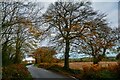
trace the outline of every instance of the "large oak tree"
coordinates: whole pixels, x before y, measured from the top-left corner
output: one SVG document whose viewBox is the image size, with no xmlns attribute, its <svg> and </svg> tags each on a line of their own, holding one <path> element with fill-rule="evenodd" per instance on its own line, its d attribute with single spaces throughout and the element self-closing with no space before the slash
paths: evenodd
<svg viewBox="0 0 120 80">
<path fill-rule="evenodd" d="M 62 46 L 62 48 L 64 51 L 64 55 L 65 59 L 64 64 L 64 68 L 69 69 L 69 52 L 70 52 L 72 48 L 71 47 L 73 46 L 71 46 L 75 41 L 76 43 L 76 39 L 78 39 L 78 38 L 82 40 L 85 38 L 83 36 L 87 34 L 87 33 L 91 31 L 90 30 L 94 33 L 94 31 L 98 26 L 102 19 L 100 19 L 97 12 L 93 10 L 93 8 L 91 6 L 91 2 L 86 1 L 76 2 L 63 2 L 57 1 L 59 2 L 52 3 L 49 7 L 45 13 L 44 15 L 43 13 L 43 21 L 48 24 L 49 24 L 48 32 L 50 29 L 50 31 L 54 31 L 55 35 L 54 39 L 52 40 L 55 41 L 57 42 L 55 43 L 59 43 L 64 44 L 62 45 L 64 46 L 60 45 L 57 47 Z M 98 24 L 97 25 L 95 24 L 91 25 L 95 20 L 96 19 L 98 20 Z M 58 46 L 56 45 L 55 45 L 56 47 Z"/>
</svg>

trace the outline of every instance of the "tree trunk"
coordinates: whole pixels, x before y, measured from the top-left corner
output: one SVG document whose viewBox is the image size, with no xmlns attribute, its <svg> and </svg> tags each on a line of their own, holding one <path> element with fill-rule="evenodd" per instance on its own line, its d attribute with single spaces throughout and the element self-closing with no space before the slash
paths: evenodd
<svg viewBox="0 0 120 80">
<path fill-rule="evenodd" d="M 93 56 L 93 64 L 98 64 L 99 61 L 97 57 L 95 56 Z"/>
<path fill-rule="evenodd" d="M 38 62 L 37 58 L 35 58 L 35 64 L 39 63 Z"/>
<path fill-rule="evenodd" d="M 65 52 L 64 56 L 65 55 L 64 67 L 65 69 L 69 69 L 69 56 L 70 44 L 69 40 L 66 40 Z"/>
<path fill-rule="evenodd" d="M 105 56 L 106 50 L 106 48 L 104 48 L 103 51 L 103 56 Z"/>
<path fill-rule="evenodd" d="M 2 66 L 7 66 L 9 63 L 9 56 L 7 52 L 7 40 L 4 44 L 3 46 L 2 44 Z"/>
<path fill-rule="evenodd" d="M 22 57 L 20 57 L 21 53 L 20 55 L 20 49 L 19 38 L 19 34 L 17 32 L 17 36 L 16 45 L 16 50 L 14 62 L 15 64 L 19 64 L 21 62 L 20 58 Z"/>
<path fill-rule="evenodd" d="M 17 64 L 19 64 L 21 62 L 20 57 L 20 52 L 17 48 L 15 55 L 14 63 Z"/>
</svg>

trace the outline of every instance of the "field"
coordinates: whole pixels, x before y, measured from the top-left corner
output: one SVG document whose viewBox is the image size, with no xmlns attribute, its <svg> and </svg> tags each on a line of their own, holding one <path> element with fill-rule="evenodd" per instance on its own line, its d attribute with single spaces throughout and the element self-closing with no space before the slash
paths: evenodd
<svg viewBox="0 0 120 80">
<path fill-rule="evenodd" d="M 82 69 L 82 66 L 86 65 L 89 66 L 93 64 L 92 62 L 70 62 L 69 65 L 71 69 Z M 99 65 L 103 67 L 106 67 L 112 65 L 117 65 L 117 62 L 99 62 Z M 63 66 L 65 64 L 63 63 L 58 63 L 58 65 Z"/>
<path fill-rule="evenodd" d="M 64 67 L 63 69 L 64 64 L 63 62 L 55 63 L 50 64 L 52 63 L 43 63 L 43 64 L 41 63 L 38 65 L 39 67 L 47 69 L 52 71 L 57 72 L 64 75 L 69 76 L 73 76 L 78 79 L 83 80 L 97 80 L 97 79 L 101 80 L 105 79 L 103 80 L 112 80 L 110 79 L 114 80 L 118 80 L 120 79 L 119 75 L 120 75 L 119 71 L 120 73 L 120 66 L 116 60 L 116 62 L 114 61 L 115 62 L 111 61 L 107 62 L 108 61 L 100 61 L 102 62 L 98 62 L 100 63 L 98 64 L 93 65 L 93 62 L 70 62 L 69 65 L 70 69 L 68 70 L 67 71 Z"/>
</svg>

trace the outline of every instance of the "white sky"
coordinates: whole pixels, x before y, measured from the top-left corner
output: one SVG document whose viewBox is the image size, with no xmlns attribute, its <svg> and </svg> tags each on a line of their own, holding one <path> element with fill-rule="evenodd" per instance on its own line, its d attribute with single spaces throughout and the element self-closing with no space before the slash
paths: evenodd
<svg viewBox="0 0 120 80">
<path fill-rule="evenodd" d="M 11 1 L 28 1 L 41 2 L 54 2 L 58 0 L 10 0 Z M 97 2 L 118 2 L 120 0 L 90 0 L 88 1 Z M 82 0 L 73 0 L 76 1 L 84 1 Z M 70 1 L 68 0 L 60 0 L 63 1 Z M 3 0 L 3 1 L 4 1 L 5 0 Z M 8 0 L 8 1 L 9 1 L 9 0 Z"/>
<path fill-rule="evenodd" d="M 88 0 L 92 2 L 93 2 L 93 8 L 96 10 L 98 10 L 103 13 L 107 14 L 107 21 L 111 24 L 109 24 L 112 28 L 117 27 L 118 27 L 118 3 L 120 0 Z M 26 2 L 24 1 L 38 2 L 44 2 L 45 4 L 45 8 L 49 6 L 47 5 L 52 2 L 59 1 L 57 0 L 0 0 L 1 1 L 19 1 Z M 68 0 L 60 0 L 63 1 L 70 1 Z M 82 1 L 80 0 L 73 0 L 76 1 Z"/>
<path fill-rule="evenodd" d="M 99 11 L 106 14 L 107 16 L 107 20 L 110 26 L 110 27 L 115 28 L 113 27 L 118 27 L 118 1 L 120 0 L 89 0 L 94 3 L 92 4 L 94 9 L 96 10 L 100 10 Z M 45 4 L 45 6 L 46 8 L 49 3 L 57 1 L 58 0 L 33 0 L 31 1 L 40 2 L 44 2 Z M 80 0 L 73 0 L 76 1 L 82 1 Z M 61 0 L 64 1 L 69 1 L 67 0 Z"/>
<path fill-rule="evenodd" d="M 118 2 L 94 2 L 93 5 L 94 9 L 97 10 L 98 10 L 103 13 L 107 14 L 107 21 L 111 24 L 108 24 L 112 27 L 118 27 Z"/>
<path fill-rule="evenodd" d="M 92 5 L 95 10 L 98 10 L 103 13 L 107 14 L 107 21 L 111 24 L 109 24 L 112 28 L 117 27 L 118 27 L 118 0 L 105 0 L 107 1 L 103 0 L 99 1 L 101 0 L 92 0 L 93 4 Z M 45 2 L 45 7 L 47 7 L 49 3 L 57 1 L 55 0 L 48 1 L 48 0 L 41 1 L 43 0 L 38 0 L 36 1 Z M 47 42 L 47 40 L 45 41 L 40 45 L 44 46 L 49 45 L 45 42 Z"/>
</svg>

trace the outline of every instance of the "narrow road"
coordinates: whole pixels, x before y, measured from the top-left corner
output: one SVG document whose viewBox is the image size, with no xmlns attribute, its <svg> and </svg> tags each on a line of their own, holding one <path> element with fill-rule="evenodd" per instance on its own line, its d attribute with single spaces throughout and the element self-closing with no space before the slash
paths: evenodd
<svg viewBox="0 0 120 80">
<path fill-rule="evenodd" d="M 56 73 L 50 71 L 45 69 L 34 67 L 36 66 L 30 65 L 26 67 L 28 68 L 28 70 L 31 74 L 33 78 L 33 79 L 38 80 L 75 80 L 77 79 L 67 77 Z"/>
</svg>

